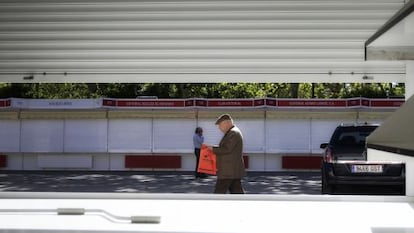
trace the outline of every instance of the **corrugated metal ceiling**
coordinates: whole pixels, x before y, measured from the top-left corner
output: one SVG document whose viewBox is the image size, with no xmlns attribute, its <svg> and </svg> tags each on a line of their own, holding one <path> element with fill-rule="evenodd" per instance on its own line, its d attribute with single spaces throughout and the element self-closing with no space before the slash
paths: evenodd
<svg viewBox="0 0 414 233">
<path fill-rule="evenodd" d="M 14 1 L 0 1 L 0 81 L 13 82 L 133 82 L 215 82 L 228 81 L 232 82 L 249 81 L 276 82 L 333 82 L 392 81 L 403 82 L 405 78 L 405 66 L 403 62 L 364 62 L 364 42 L 397 11 L 404 5 L 404 0 L 292 0 L 288 1 L 270 0 L 264 1 L 240 0 L 210 1 L 206 0 L 120 1 L 96 0 L 75 1 L 53 0 L 18 0 Z M 375 79 L 361 80 L 363 74 L 372 75 Z"/>
</svg>

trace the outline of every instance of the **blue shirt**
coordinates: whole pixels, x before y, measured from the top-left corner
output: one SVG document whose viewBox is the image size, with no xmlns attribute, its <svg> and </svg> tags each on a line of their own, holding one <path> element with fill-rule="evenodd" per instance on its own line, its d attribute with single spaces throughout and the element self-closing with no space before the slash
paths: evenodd
<svg viewBox="0 0 414 233">
<path fill-rule="evenodd" d="M 204 136 L 200 136 L 199 134 L 194 134 L 193 139 L 194 148 L 199 149 L 200 149 L 202 144 L 204 141 Z"/>
</svg>

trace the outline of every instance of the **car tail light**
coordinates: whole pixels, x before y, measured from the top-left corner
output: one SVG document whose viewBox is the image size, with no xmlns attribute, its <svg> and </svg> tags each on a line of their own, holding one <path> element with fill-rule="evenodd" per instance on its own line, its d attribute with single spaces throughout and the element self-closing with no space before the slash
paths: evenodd
<svg viewBox="0 0 414 233">
<path fill-rule="evenodd" d="M 333 158 L 332 151 L 328 146 L 325 151 L 324 161 L 327 162 L 333 162 Z"/>
</svg>

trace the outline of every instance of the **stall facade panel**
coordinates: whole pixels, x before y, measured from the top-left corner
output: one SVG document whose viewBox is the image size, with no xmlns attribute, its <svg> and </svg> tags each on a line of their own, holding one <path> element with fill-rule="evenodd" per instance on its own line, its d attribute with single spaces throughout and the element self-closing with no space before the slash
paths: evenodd
<svg viewBox="0 0 414 233">
<path fill-rule="evenodd" d="M 18 120 L 0 120 L 0 153 L 3 152 L 20 152 L 20 121 Z"/>
<path fill-rule="evenodd" d="M 266 152 L 271 153 L 309 153 L 310 143 L 310 125 L 311 123 L 309 119 L 300 120 L 296 119 L 292 120 L 286 119 L 270 119 L 266 121 Z"/>
<path fill-rule="evenodd" d="M 243 137 L 244 146 L 243 151 L 246 153 L 263 153 L 265 149 L 265 121 L 262 119 L 240 119 L 242 120 L 237 120 L 235 123 L 240 129 L 242 131 Z"/>
<path fill-rule="evenodd" d="M 58 152 L 62 153 L 64 146 L 64 120 L 35 120 L 33 119 L 29 120 L 21 120 L 22 127 L 21 132 L 21 152 Z M 90 142 L 90 138 L 83 143 Z"/>
<path fill-rule="evenodd" d="M 195 120 L 185 119 L 153 119 L 153 152 L 159 153 L 188 152 L 193 152 L 193 147 L 192 137 L 196 126 Z"/>
<path fill-rule="evenodd" d="M 64 152 L 76 152 L 80 153 L 89 152 L 107 152 L 107 119 L 101 119 L 89 120 L 84 119 L 80 120 L 65 120 L 64 141 Z"/>
<path fill-rule="evenodd" d="M 150 153 L 152 150 L 152 141 L 153 135 L 152 128 L 152 119 L 145 118 L 147 119 L 108 119 L 108 152 L 113 153 Z"/>
<path fill-rule="evenodd" d="M 216 119 L 210 118 L 212 119 L 199 119 L 198 122 L 198 126 L 202 127 L 203 129 L 204 141 L 206 144 L 217 145 L 218 145 L 220 141 L 224 134 L 219 130 L 215 124 Z"/>
</svg>

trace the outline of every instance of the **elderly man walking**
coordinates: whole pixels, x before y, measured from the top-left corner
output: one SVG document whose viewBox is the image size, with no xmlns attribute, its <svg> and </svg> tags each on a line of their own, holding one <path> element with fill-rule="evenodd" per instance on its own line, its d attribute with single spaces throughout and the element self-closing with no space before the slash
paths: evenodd
<svg viewBox="0 0 414 233">
<path fill-rule="evenodd" d="M 240 129 L 235 126 L 232 117 L 228 114 L 224 114 L 217 118 L 216 123 L 215 123 L 224 134 L 218 146 L 207 146 L 216 154 L 217 160 L 217 179 L 214 193 L 223 194 L 229 192 L 232 194 L 245 194 L 240 180 L 246 175 L 243 157 L 243 137 Z"/>
</svg>

